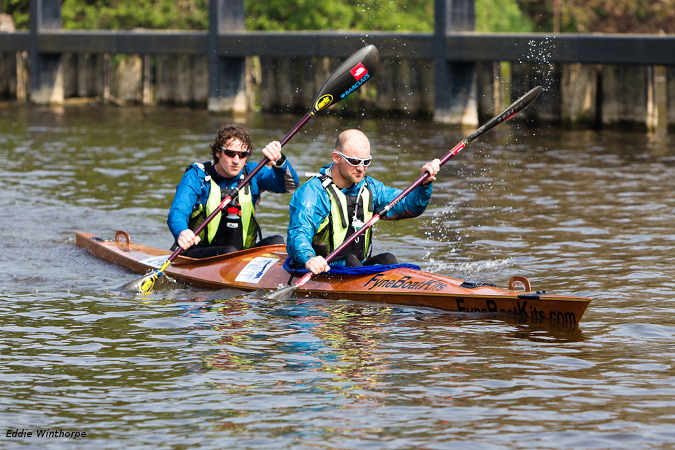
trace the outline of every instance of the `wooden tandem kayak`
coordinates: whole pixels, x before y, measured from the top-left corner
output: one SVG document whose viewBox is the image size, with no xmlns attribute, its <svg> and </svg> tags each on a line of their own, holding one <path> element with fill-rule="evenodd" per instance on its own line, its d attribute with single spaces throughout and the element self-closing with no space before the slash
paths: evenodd
<svg viewBox="0 0 675 450">
<path fill-rule="evenodd" d="M 355 275 L 336 275 L 328 273 L 316 276 L 296 292 L 296 296 L 341 299 L 437 308 L 453 312 L 506 314 L 529 323 L 568 328 L 577 326 L 591 300 L 589 298 L 533 292 L 526 277 L 511 277 L 508 289 L 474 283 L 409 268 L 400 267 L 388 271 Z M 231 288 L 247 291 L 278 288 L 298 280 L 282 267 L 287 256 L 285 245 L 271 245 L 200 259 L 179 256 L 166 271 L 168 275 L 193 286 L 207 288 Z M 134 243 L 126 231 L 117 231 L 113 240 L 105 240 L 88 233 L 76 232 L 76 245 L 86 249 L 95 256 L 142 274 L 160 266 L 171 252 Z"/>
</svg>

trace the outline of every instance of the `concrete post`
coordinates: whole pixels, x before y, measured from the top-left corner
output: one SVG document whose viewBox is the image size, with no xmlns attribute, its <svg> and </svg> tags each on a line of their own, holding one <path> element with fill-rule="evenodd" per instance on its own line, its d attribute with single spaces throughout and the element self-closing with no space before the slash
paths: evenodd
<svg viewBox="0 0 675 450">
<path fill-rule="evenodd" d="M 80 53 L 77 56 L 77 96 L 85 98 L 91 96 L 93 89 L 89 87 L 95 84 L 89 79 L 91 78 L 90 71 L 88 70 L 91 58 L 92 58 L 90 54 Z"/>
<path fill-rule="evenodd" d="M 16 61 L 13 54 L 0 52 L 0 98 L 11 97 L 16 88 L 12 89 L 12 85 L 16 83 Z M 14 23 L 11 16 L 1 13 L 2 9 L 1 3 L 0 1 L 0 33 L 7 32 L 14 32 L 15 30 Z"/>
<path fill-rule="evenodd" d="M 8 58 L 9 54 L 5 54 L 0 51 L 0 99 L 7 97 L 9 97 L 10 87 L 10 81 L 13 77 L 11 75 L 12 69 L 9 64 L 10 58 Z"/>
<path fill-rule="evenodd" d="M 209 88 L 208 111 L 220 111 L 245 112 L 247 107 L 245 88 L 245 57 L 223 57 L 218 54 L 218 39 L 221 34 L 233 31 L 241 31 L 245 30 L 244 21 L 244 0 L 209 0 L 209 31 L 208 36 Z"/>
<path fill-rule="evenodd" d="M 63 81 L 63 91 L 64 99 L 77 96 L 77 83 L 78 79 L 77 68 L 77 55 L 72 53 L 62 53 Z"/>
<path fill-rule="evenodd" d="M 310 109 L 314 94 L 315 89 L 312 78 L 306 76 L 307 69 L 312 67 L 312 59 L 309 57 L 297 57 L 292 60 L 291 66 L 293 83 L 294 83 L 293 88 L 295 93 L 292 107 L 293 111 L 304 112 Z"/>
<path fill-rule="evenodd" d="M 561 114 L 563 122 L 570 124 L 578 124 L 583 123 L 591 125 L 595 123 L 597 115 L 597 94 L 598 76 L 596 67 L 592 65 L 575 63 L 562 65 L 561 98 Z"/>
<path fill-rule="evenodd" d="M 176 69 L 175 83 L 173 87 L 173 103 L 181 105 L 188 105 L 192 103 L 192 61 L 190 55 L 176 55 L 171 57 L 173 57 L 175 61 Z"/>
<path fill-rule="evenodd" d="M 278 69 L 275 75 L 277 94 L 279 98 L 281 111 L 286 112 L 290 112 L 293 104 L 294 88 L 291 84 L 291 70 L 292 66 L 291 62 L 291 58 L 277 58 Z"/>
<path fill-rule="evenodd" d="M 416 64 L 419 80 L 421 100 L 421 107 L 422 113 L 430 117 L 434 116 L 433 115 L 435 98 L 434 100 L 434 62 L 431 60 L 419 60 Z"/>
<path fill-rule="evenodd" d="M 647 108 L 647 126 L 648 130 L 660 134 L 667 134 L 667 98 L 668 96 L 666 66 L 648 66 L 648 73 Z"/>
<path fill-rule="evenodd" d="M 111 55 L 106 53 L 102 55 L 103 72 L 103 76 L 102 97 L 104 103 L 110 103 L 112 99 L 112 90 L 111 92 L 112 78 Z"/>
<path fill-rule="evenodd" d="M 112 95 L 115 100 L 121 104 L 138 103 L 142 100 L 143 61 L 140 55 L 126 55 L 118 60 L 119 62 L 114 69 L 112 75 L 113 79 L 112 86 L 113 93 Z"/>
<path fill-rule="evenodd" d="M 30 61 L 30 95 L 31 101 L 38 104 L 63 103 L 64 97 L 64 80 L 62 54 L 41 53 L 38 47 L 38 36 L 42 30 L 61 28 L 61 0 L 30 0 L 30 32 L 31 38 Z"/>
<path fill-rule="evenodd" d="M 246 87 L 245 87 L 247 102 L 247 110 L 255 110 L 258 105 L 261 79 L 261 66 L 260 59 L 257 55 L 252 57 L 246 58 Z M 208 87 L 207 83 L 204 83 L 207 89 L 205 96 L 206 99 L 208 95 Z M 206 79 L 208 80 L 208 72 L 204 71 L 207 75 Z"/>
<path fill-rule="evenodd" d="M 280 102 L 279 101 L 276 79 L 276 73 L 278 72 L 277 59 L 273 57 L 260 57 L 261 69 L 261 82 L 259 92 L 261 107 L 263 111 L 271 111 L 277 109 Z"/>
<path fill-rule="evenodd" d="M 474 126 L 478 124 L 475 63 L 455 62 L 446 61 L 447 48 L 446 37 L 447 32 L 464 31 L 473 31 L 475 27 L 475 0 L 435 0 L 435 31 L 434 35 L 435 73 L 435 105 L 434 120 L 441 122 Z"/>
<path fill-rule="evenodd" d="M 421 87 L 419 83 L 419 75 L 416 69 L 416 60 L 410 59 L 400 60 L 399 72 L 400 76 L 401 90 L 398 95 L 400 109 L 404 114 L 415 115 L 419 113 L 421 102 L 421 97 L 420 93 Z"/>
<path fill-rule="evenodd" d="M 667 66 L 666 69 L 666 84 L 667 100 L 666 104 L 667 108 L 667 121 L 669 126 L 675 126 L 675 66 Z"/>
<path fill-rule="evenodd" d="M 154 104 L 153 86 L 152 65 L 152 56 L 147 54 L 143 56 L 143 77 L 142 86 L 142 105 L 150 105 Z"/>
<path fill-rule="evenodd" d="M 647 66 L 625 65 L 604 65 L 602 75 L 602 125 L 616 125 L 624 123 L 632 123 L 642 126 L 647 126 L 647 92 L 648 70 Z"/>
<path fill-rule="evenodd" d="M 480 93 L 477 98 L 479 111 L 479 117 L 484 118 L 490 118 L 500 112 L 505 107 L 502 95 L 502 85 L 501 68 L 499 62 L 485 62 L 476 64 L 478 90 Z"/>
<path fill-rule="evenodd" d="M 157 55 L 156 60 L 157 65 L 156 74 L 156 102 L 160 104 L 167 104 L 173 102 L 173 90 L 176 83 L 176 58 L 172 55 Z"/>
<path fill-rule="evenodd" d="M 208 58 L 203 55 L 195 55 L 191 58 L 192 64 L 192 76 L 191 80 L 192 86 L 192 102 L 195 104 L 206 105 L 208 101 Z"/>
<path fill-rule="evenodd" d="M 375 81 L 377 88 L 376 106 L 379 111 L 388 112 L 395 108 L 395 98 L 397 94 L 395 85 L 396 81 L 396 74 L 394 69 L 397 63 L 397 60 L 393 58 L 384 58 L 379 65 L 390 69 L 388 70 L 384 70 L 375 77 Z"/>
</svg>

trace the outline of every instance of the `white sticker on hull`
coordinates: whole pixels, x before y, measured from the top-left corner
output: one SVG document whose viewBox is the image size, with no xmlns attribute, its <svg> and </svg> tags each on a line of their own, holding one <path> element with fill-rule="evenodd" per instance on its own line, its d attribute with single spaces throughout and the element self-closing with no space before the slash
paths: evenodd
<svg viewBox="0 0 675 450">
<path fill-rule="evenodd" d="M 255 257 L 242 269 L 235 279 L 236 282 L 258 283 L 265 273 L 271 268 L 273 264 L 277 262 L 279 258 L 259 257 Z"/>
</svg>

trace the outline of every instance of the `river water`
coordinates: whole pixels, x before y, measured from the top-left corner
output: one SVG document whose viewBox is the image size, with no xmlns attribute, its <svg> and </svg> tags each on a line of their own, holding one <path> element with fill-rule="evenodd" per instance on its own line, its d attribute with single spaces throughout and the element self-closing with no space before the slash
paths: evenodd
<svg viewBox="0 0 675 450">
<path fill-rule="evenodd" d="M 4 242 L 0 256 L 0 401 L 1 447 L 47 446 L 53 448 L 205 447 L 210 448 L 388 448 L 561 447 L 606 448 L 669 447 L 675 445 L 675 322 L 675 196 L 675 138 L 620 130 L 572 131 L 546 125 L 504 124 L 474 142 L 443 168 L 427 213 L 414 220 L 377 223 L 375 251 L 394 251 L 400 259 L 442 274 L 505 285 L 511 275 L 528 275 L 534 288 L 594 298 L 577 330 L 543 329 L 494 317 L 464 316 L 430 309 L 314 299 L 265 301 L 239 296 L 240 292 L 206 291 L 186 287 L 158 290 L 147 300 L 117 289 L 138 275 L 99 260 L 74 245 L 74 230 L 84 230 L 110 239 L 117 228 L 127 230 L 135 241 L 166 248 L 172 243 L 165 221 L 176 183 L 189 162 L 208 159 L 208 145 L 219 125 L 231 118 L 188 109 L 154 109 L 83 106 L 57 110 L 4 105 L 0 110 L 0 209 Z M 414 119 L 347 119 L 325 115 L 309 122 L 284 150 L 301 172 L 315 170 L 326 161 L 337 130 L 358 125 L 372 138 L 374 161 L 368 174 L 402 188 L 415 178 L 422 163 L 444 153 L 470 131 Z M 251 115 L 237 119 L 249 127 L 258 150 L 270 139 L 280 139 L 300 117 L 294 116 Z M 265 195 L 259 211 L 265 234 L 286 232 L 288 195 Z M 37 437 L 38 430 L 56 431 L 56 438 Z"/>
</svg>

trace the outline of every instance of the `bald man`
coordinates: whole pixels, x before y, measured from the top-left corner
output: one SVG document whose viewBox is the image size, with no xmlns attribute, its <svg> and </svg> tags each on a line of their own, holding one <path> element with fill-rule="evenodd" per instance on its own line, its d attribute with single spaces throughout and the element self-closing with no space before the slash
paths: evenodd
<svg viewBox="0 0 675 450">
<path fill-rule="evenodd" d="M 325 166 L 320 170 L 320 175 L 304 183 L 294 194 L 290 203 L 290 219 L 287 236 L 288 253 L 295 267 L 303 267 L 315 274 L 330 270 L 325 257 L 396 197 L 402 190 L 386 186 L 379 181 L 365 174 L 372 161 L 369 140 L 361 130 L 348 129 L 338 135 L 332 155 L 332 163 Z M 419 216 L 426 209 L 432 193 L 432 184 L 440 168 L 440 161 L 435 159 L 424 164 L 421 169 L 422 173 L 428 172 L 430 177 L 385 214 L 381 219 L 394 220 Z M 349 266 L 397 263 L 396 257 L 389 252 L 371 256 L 372 229 L 369 229 L 352 243 L 337 257 L 334 263 Z"/>
</svg>

